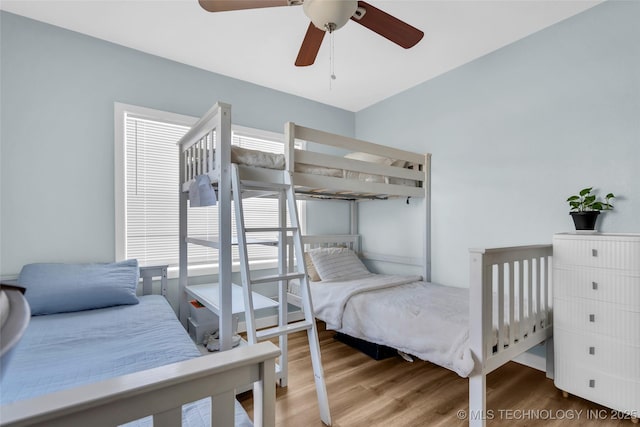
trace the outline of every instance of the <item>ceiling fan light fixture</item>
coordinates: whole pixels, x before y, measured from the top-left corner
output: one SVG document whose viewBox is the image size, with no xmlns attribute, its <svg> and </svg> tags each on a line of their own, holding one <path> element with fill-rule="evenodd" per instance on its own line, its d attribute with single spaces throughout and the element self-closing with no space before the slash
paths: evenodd
<svg viewBox="0 0 640 427">
<path fill-rule="evenodd" d="M 358 6 L 357 0 L 306 0 L 303 4 L 303 8 L 304 12 L 318 29 L 331 32 L 340 28 L 345 25 L 354 14 Z"/>
<path fill-rule="evenodd" d="M 316 58 L 325 35 L 343 27 L 350 19 L 373 32 L 406 49 L 413 47 L 423 38 L 424 32 L 362 0 L 198 0 L 202 8 L 210 12 L 219 12 L 248 9 L 255 9 L 288 6 L 302 5 L 305 15 L 311 20 L 309 24 L 295 62 L 295 66 L 302 67 L 312 65 Z"/>
</svg>

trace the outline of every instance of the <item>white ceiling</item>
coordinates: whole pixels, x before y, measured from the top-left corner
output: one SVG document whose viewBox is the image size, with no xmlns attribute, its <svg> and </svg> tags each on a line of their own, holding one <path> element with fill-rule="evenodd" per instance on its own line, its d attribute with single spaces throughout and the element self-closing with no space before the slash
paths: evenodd
<svg viewBox="0 0 640 427">
<path fill-rule="evenodd" d="M 193 0 L 1 0 L 0 9 L 66 28 L 138 50 L 352 111 L 357 111 L 450 70 L 600 3 L 601 0 L 437 0 L 368 0 L 371 4 L 423 30 L 426 36 L 414 48 L 405 50 L 352 21 L 334 33 L 334 59 L 336 80 L 330 80 L 330 38 L 326 36 L 314 65 L 307 67 L 294 67 L 294 61 L 309 22 L 299 6 L 215 13 L 206 12 Z"/>
</svg>

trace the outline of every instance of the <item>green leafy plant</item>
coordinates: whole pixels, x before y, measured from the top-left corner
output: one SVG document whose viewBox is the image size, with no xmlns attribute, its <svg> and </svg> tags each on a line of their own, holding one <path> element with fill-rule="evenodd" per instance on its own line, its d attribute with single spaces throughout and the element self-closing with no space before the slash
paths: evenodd
<svg viewBox="0 0 640 427">
<path fill-rule="evenodd" d="M 603 201 L 598 200 L 596 195 L 591 194 L 593 187 L 583 189 L 579 193 L 579 195 L 570 196 L 567 200 L 571 208 L 571 212 L 585 212 L 592 211 L 611 210 L 614 206 L 609 202 L 616 196 L 612 193 L 608 193 Z"/>
</svg>

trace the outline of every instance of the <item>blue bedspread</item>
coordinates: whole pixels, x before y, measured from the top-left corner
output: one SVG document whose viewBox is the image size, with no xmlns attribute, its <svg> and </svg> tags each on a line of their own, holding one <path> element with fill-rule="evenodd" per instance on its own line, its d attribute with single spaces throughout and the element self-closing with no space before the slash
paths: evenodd
<svg viewBox="0 0 640 427">
<path fill-rule="evenodd" d="M 26 399 L 80 385 L 198 357 L 200 353 L 176 318 L 175 314 L 163 296 L 152 295 L 141 297 L 138 305 L 127 305 L 84 311 L 31 317 L 30 324 L 15 352 L 0 387 L 0 403 L 5 404 L 13 401 Z M 210 417 L 210 399 L 203 400 L 183 407 L 183 426 L 208 426 Z M 251 425 L 250 420 L 240 405 L 236 401 L 236 425 Z M 151 425 L 151 418 L 138 421 L 134 425 Z"/>
</svg>

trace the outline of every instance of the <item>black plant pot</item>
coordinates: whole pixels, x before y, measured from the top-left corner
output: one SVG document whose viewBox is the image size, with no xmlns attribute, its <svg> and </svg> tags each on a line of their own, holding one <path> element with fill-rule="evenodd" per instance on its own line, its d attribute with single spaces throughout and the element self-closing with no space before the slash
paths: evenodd
<svg viewBox="0 0 640 427">
<path fill-rule="evenodd" d="M 596 221 L 598 216 L 601 213 L 598 211 L 585 211 L 583 212 L 570 212 L 574 222 L 576 230 L 595 230 Z"/>
</svg>

